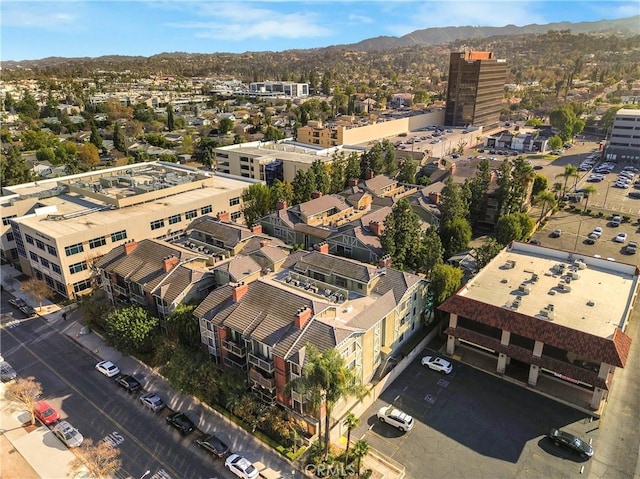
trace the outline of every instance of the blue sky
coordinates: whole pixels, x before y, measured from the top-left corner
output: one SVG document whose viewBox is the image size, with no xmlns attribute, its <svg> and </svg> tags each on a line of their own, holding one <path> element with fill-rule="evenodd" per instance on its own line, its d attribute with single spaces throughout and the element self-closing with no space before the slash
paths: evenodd
<svg viewBox="0 0 640 479">
<path fill-rule="evenodd" d="M 217 52 L 276 51 L 299 48 L 310 48 L 349 43 L 382 35 L 401 36 L 416 30 L 432 27 L 472 25 L 487 26 L 542 24 L 558 21 L 578 22 L 629 17 L 640 14 L 640 0 L 622 1 L 483 0 L 467 1 L 460 0 L 416 1 L 392 0 L 383 1 L 329 0 L 312 2 L 279 0 L 247 1 L 201 0 L 44 0 L 40 1 L 2 0 L 0 8 L 1 47 L 0 60 L 38 59 L 50 56 L 73 57 L 92 57 L 115 54 L 148 56 L 163 52 L 213 53 Z"/>
</svg>

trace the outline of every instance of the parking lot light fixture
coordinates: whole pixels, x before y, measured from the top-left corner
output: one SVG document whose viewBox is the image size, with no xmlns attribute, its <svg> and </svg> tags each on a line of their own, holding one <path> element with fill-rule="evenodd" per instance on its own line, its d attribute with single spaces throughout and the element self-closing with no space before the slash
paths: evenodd
<svg viewBox="0 0 640 479">
<path fill-rule="evenodd" d="M 149 471 L 148 469 L 140 478 L 141 479 L 143 479 L 152 472 L 150 470 Z"/>
</svg>

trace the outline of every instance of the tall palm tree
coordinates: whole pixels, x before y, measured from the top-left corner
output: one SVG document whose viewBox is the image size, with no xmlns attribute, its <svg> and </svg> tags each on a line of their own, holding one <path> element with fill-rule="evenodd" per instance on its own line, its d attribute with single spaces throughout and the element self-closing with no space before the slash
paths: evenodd
<svg viewBox="0 0 640 479">
<path fill-rule="evenodd" d="M 535 197 L 535 202 L 541 206 L 541 214 L 539 220 L 540 223 L 544 217 L 549 210 L 555 206 L 557 202 L 554 193 L 548 190 L 540 191 Z"/>
<path fill-rule="evenodd" d="M 569 178 L 578 178 L 579 174 L 578 170 L 576 166 L 570 164 L 566 164 L 565 167 L 564 172 L 555 176 L 564 178 L 564 183 L 562 191 L 562 196 L 566 195 L 566 186 Z"/>
<path fill-rule="evenodd" d="M 366 440 L 361 439 L 354 444 L 353 453 L 357 460 L 357 471 L 358 477 L 360 477 L 361 463 L 362 458 L 370 451 L 370 447 Z"/>
<path fill-rule="evenodd" d="M 586 211 L 588 202 L 591 195 L 596 193 L 596 189 L 593 185 L 589 185 L 582 189 L 582 190 L 585 200 L 585 204 L 583 212 Z"/>
<path fill-rule="evenodd" d="M 353 413 L 349 412 L 345 418 L 344 424 L 347 428 L 347 441 L 345 455 L 344 463 L 346 468 L 348 462 L 349 451 L 350 443 L 350 439 L 352 430 L 358 426 L 359 420 Z"/>
<path fill-rule="evenodd" d="M 553 188 L 552 188 L 557 201 L 560 197 L 560 192 L 561 192 L 563 187 L 562 183 L 557 182 L 553 184 Z"/>
</svg>

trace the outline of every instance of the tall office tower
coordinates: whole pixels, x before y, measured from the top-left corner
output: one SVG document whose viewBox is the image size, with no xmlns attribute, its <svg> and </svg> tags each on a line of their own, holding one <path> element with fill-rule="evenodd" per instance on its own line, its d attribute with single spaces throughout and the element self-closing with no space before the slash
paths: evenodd
<svg viewBox="0 0 640 479">
<path fill-rule="evenodd" d="M 495 59 L 492 52 L 475 52 L 467 51 L 452 53 L 451 52 L 445 118 L 445 124 L 449 126 L 460 126 L 465 127 L 471 125 L 482 126 L 486 129 L 494 127 L 498 125 L 506 76 L 506 61 Z"/>
</svg>

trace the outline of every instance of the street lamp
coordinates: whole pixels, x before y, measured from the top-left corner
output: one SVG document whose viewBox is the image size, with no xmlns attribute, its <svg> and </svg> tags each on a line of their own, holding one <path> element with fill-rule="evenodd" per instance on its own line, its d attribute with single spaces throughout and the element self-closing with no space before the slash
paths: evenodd
<svg viewBox="0 0 640 479">
<path fill-rule="evenodd" d="M 149 471 L 148 469 L 140 478 L 141 479 L 143 479 L 152 472 L 150 470 Z"/>
</svg>

